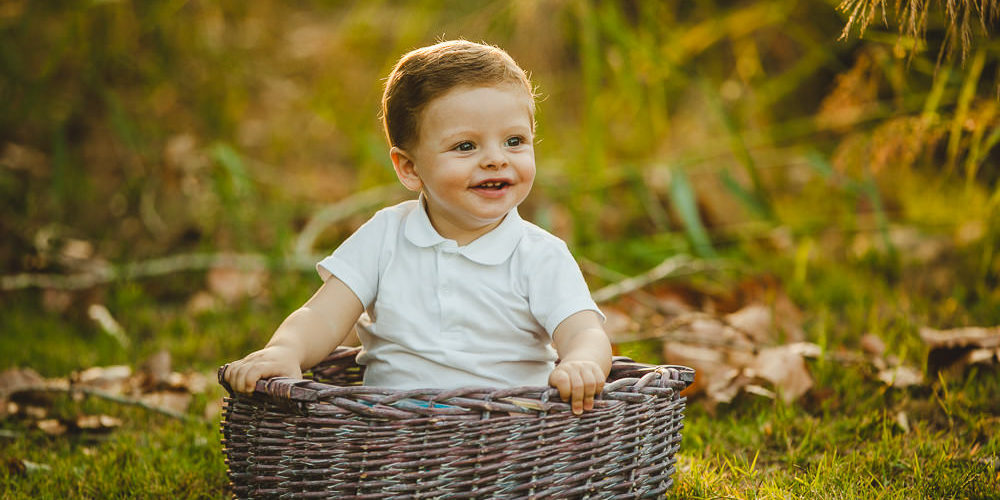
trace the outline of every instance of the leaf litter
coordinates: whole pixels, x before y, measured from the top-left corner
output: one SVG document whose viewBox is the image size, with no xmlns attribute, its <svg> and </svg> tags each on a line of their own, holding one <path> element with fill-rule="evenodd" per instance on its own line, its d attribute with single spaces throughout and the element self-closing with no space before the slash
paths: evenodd
<svg viewBox="0 0 1000 500">
<path fill-rule="evenodd" d="M 609 317 L 605 327 L 617 352 L 628 342 L 654 339 L 659 342 L 664 362 L 688 366 L 696 370 L 695 382 L 684 392 L 687 397 L 700 399 L 708 411 L 714 412 L 719 404 L 730 403 L 742 394 L 780 400 L 792 404 L 814 390 L 814 382 L 807 360 L 825 357 L 836 362 L 869 365 L 875 381 L 899 390 L 926 386 L 934 377 L 927 377 L 920 368 L 904 364 L 897 356 L 887 352 L 885 341 L 871 332 L 862 336 L 857 350 L 840 349 L 836 352 L 826 352 L 817 344 L 805 341 L 802 312 L 780 288 L 766 279 L 758 279 L 737 286 L 737 293 L 695 291 L 677 283 L 653 285 L 633 293 L 642 295 L 635 300 L 627 294 L 601 307 Z M 920 335 L 928 349 L 927 374 L 934 375 L 941 370 L 956 374 L 973 365 L 1000 365 L 1000 327 L 986 328 L 971 327 L 944 330 L 922 327 Z M 909 428 L 906 414 L 897 415 L 897 424 L 905 433 Z M 659 307 L 655 302 L 668 303 L 670 307 Z"/>
<path fill-rule="evenodd" d="M 123 425 L 122 419 L 110 415 L 79 413 L 72 415 L 54 412 L 55 395 L 65 394 L 78 401 L 90 395 L 117 403 L 142 407 L 152 411 L 180 418 L 190 418 L 187 414 L 195 394 L 205 393 L 210 387 L 210 376 L 195 372 L 178 373 L 172 370 L 170 353 L 164 350 L 153 354 L 137 371 L 126 365 L 118 365 L 86 368 L 64 377 L 45 378 L 30 368 L 15 368 L 0 372 L 0 419 L 17 419 L 25 423 L 27 428 L 34 428 L 53 436 L 69 434 L 97 436 L 111 432 Z M 205 419 L 217 417 L 220 406 L 209 404 L 205 410 Z"/>
</svg>

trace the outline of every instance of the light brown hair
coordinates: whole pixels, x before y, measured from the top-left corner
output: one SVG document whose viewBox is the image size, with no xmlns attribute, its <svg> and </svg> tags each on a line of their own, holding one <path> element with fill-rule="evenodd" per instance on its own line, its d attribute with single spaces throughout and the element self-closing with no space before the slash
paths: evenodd
<svg viewBox="0 0 1000 500">
<path fill-rule="evenodd" d="M 388 77 L 383 95 L 381 115 L 387 139 L 391 147 L 408 148 L 419 135 L 418 129 L 420 113 L 429 102 L 459 86 L 481 86 L 507 84 L 524 89 L 531 102 L 531 112 L 534 113 L 534 93 L 527 75 L 505 51 L 497 47 L 463 40 L 451 40 L 416 49 L 402 56 Z"/>
</svg>

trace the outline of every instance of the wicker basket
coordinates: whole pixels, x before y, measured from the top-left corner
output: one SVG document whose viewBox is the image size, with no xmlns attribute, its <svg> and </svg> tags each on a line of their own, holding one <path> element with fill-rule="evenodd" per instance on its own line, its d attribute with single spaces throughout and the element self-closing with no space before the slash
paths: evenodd
<svg viewBox="0 0 1000 500">
<path fill-rule="evenodd" d="M 647 365 L 616 357 L 604 390 L 592 409 L 576 417 L 552 388 L 526 387 L 498 390 L 470 389 L 404 391 L 361 386 L 362 369 L 354 361 L 358 349 L 339 348 L 302 380 L 279 378 L 259 381 L 253 395 L 234 393 L 229 386 L 222 424 L 223 444 L 233 493 L 240 498 L 628 498 L 660 496 L 672 485 L 686 399 L 678 393 L 693 381 L 694 371 L 688 367 Z M 221 383 L 225 367 L 218 371 Z"/>
</svg>

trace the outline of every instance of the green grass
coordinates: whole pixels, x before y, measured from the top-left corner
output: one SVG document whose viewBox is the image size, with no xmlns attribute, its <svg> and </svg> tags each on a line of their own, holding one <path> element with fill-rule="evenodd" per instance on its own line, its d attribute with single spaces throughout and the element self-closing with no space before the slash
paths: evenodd
<svg viewBox="0 0 1000 500">
<path fill-rule="evenodd" d="M 77 265 L 60 257 L 61 243 L 75 238 L 94 245 L 93 264 L 130 262 L 190 252 L 254 252 L 277 258 L 293 247 L 296 234 L 323 205 L 394 180 L 377 120 L 380 83 L 399 54 L 444 36 L 501 44 L 530 71 L 543 96 L 538 109 L 537 180 L 522 214 L 566 238 L 576 254 L 624 275 L 637 274 L 678 253 L 718 256 L 722 272 L 681 278 L 685 289 L 726 296 L 728 305 L 739 304 L 742 284 L 770 280 L 803 311 L 806 337 L 829 353 L 856 351 L 864 333 L 881 336 L 892 355 L 923 369 L 927 352 L 917 333 L 922 325 L 939 328 L 1000 325 L 1000 192 L 998 175 L 996 81 L 1000 45 L 975 32 L 968 61 L 935 58 L 953 19 L 931 8 L 926 44 L 873 22 L 864 35 L 833 43 L 848 19 L 830 2 L 598 2 L 589 0 L 522 2 L 242 2 L 88 2 L 54 8 L 44 2 L 7 2 L 0 11 L 0 129 L 11 132 L 0 148 L 1 274 L 71 272 Z M 1000 498 L 1000 391 L 996 367 L 976 369 L 905 391 L 885 389 L 865 365 L 846 365 L 829 356 L 810 362 L 816 387 L 790 406 L 749 396 L 710 413 L 695 399 L 688 410 L 673 498 Z M 282 318 L 314 292 L 316 275 L 274 271 L 263 296 L 196 314 L 186 312 L 188 298 L 205 287 L 203 273 L 181 273 L 74 292 L 66 310 L 47 308 L 39 290 L 0 291 L 0 368 L 30 367 L 51 378 L 94 366 L 140 363 L 161 348 L 171 352 L 176 370 L 205 372 L 261 346 Z M 214 387 L 191 408 L 192 421 L 181 421 L 103 400 L 57 397 L 49 404 L 57 414 L 103 413 L 123 419 L 124 426 L 101 438 L 72 434 L 52 438 L 17 418 L 0 419 L 0 498 L 222 497 L 227 490 L 216 422 L 201 422 L 202 409 L 222 393 Z M 107 306 L 131 340 L 123 347 L 86 316 L 91 303 Z M 322 234 L 316 249 L 328 249 L 364 219 L 360 214 Z M 621 352 L 642 361 L 660 361 L 657 341 L 621 345 Z M 916 254 L 934 240 L 946 241 L 942 251 L 926 259 Z M 892 242 L 893 229 L 916 230 L 917 240 Z"/>
<path fill-rule="evenodd" d="M 1000 489 L 1000 406 L 1000 370 L 994 367 L 979 368 L 908 390 L 888 389 L 876 380 L 872 368 L 820 358 L 809 363 L 817 387 L 799 402 L 788 404 L 746 395 L 710 414 L 698 399 L 689 405 L 671 498 L 994 498 Z M 53 414 L 69 417 L 82 413 L 111 415 L 123 419 L 125 425 L 105 436 L 71 435 L 51 437 L 17 419 L 0 420 L 1 491 L 9 498 L 76 497 L 103 498 L 130 497 L 196 498 L 224 496 L 227 490 L 217 422 L 199 420 L 205 405 L 223 394 L 217 386 L 196 399 L 189 423 L 93 398 L 77 401 L 57 396 L 51 404 Z M 315 284 L 309 276 L 292 274 L 273 279 L 274 292 L 266 305 L 249 301 L 215 312 L 190 317 L 181 306 L 163 305 L 170 291 L 151 284 L 133 283 L 110 287 L 109 303 L 123 312 L 118 319 L 129 332 L 158 331 L 159 335 L 137 335 L 137 344 L 127 354 L 103 334 L 73 319 L 43 314 L 30 291 L 10 299 L 19 313 L 3 315 L 4 347 L 0 367 L 34 366 L 53 377 L 81 367 L 136 361 L 154 345 L 173 351 L 178 368 L 207 370 L 260 345 L 287 309 L 305 298 Z M 925 354 L 914 332 L 914 311 L 878 315 L 888 303 L 913 299 L 899 288 L 873 286 L 883 277 L 869 268 L 833 269 L 817 273 L 809 289 L 790 292 L 807 309 L 807 337 L 828 347 L 854 345 L 859 331 L 873 331 L 889 341 L 890 352 L 919 367 Z M 622 345 L 622 353 L 643 361 L 659 361 L 659 346 L 654 340 Z M 23 471 L 21 461 L 43 465 Z M 901 426 L 899 414 L 906 415 L 906 427 Z"/>
</svg>

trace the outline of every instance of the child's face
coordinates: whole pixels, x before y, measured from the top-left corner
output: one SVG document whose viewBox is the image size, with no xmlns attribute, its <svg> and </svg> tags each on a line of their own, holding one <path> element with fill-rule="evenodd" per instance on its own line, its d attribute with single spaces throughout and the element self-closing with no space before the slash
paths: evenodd
<svg viewBox="0 0 1000 500">
<path fill-rule="evenodd" d="M 442 236 L 465 244 L 484 234 L 499 224 L 507 213 L 523 201 L 530 191 L 535 173 L 531 99 L 524 90 L 511 86 L 488 86 L 484 87 L 459 87 L 429 102 L 420 116 L 418 141 L 407 151 L 394 149 L 392 155 L 400 179 L 409 189 L 423 190 L 431 222 Z"/>
</svg>

